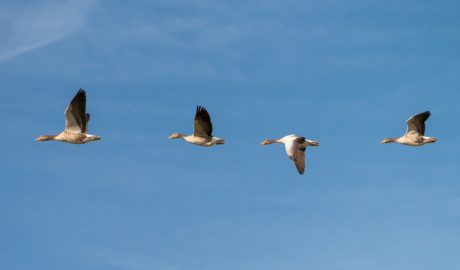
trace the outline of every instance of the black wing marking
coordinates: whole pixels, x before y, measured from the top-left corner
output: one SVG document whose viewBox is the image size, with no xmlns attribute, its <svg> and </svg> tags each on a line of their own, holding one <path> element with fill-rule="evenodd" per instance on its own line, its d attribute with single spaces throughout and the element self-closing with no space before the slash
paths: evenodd
<svg viewBox="0 0 460 270">
<path fill-rule="evenodd" d="M 305 161 L 306 139 L 303 137 L 299 137 L 295 139 L 294 140 L 288 154 L 290 158 L 294 163 L 300 175 L 304 174 L 305 170 Z"/>
<path fill-rule="evenodd" d="M 414 131 L 418 133 L 423 136 L 425 133 L 425 121 L 430 117 L 431 113 L 428 111 L 421 113 L 413 116 L 409 119 L 406 121 L 407 125 L 407 133 L 411 131 Z"/>
<path fill-rule="evenodd" d="M 85 133 L 87 129 L 87 123 L 90 117 L 86 113 L 86 93 L 84 89 L 80 89 L 69 104 L 65 112 L 66 121 L 66 125 L 65 130 L 72 133 Z"/>
<path fill-rule="evenodd" d="M 209 114 L 205 108 L 201 106 L 197 106 L 196 115 L 195 114 L 194 125 L 194 134 L 195 136 L 204 137 L 212 137 L 212 129 L 213 129 L 211 121 Z"/>
</svg>

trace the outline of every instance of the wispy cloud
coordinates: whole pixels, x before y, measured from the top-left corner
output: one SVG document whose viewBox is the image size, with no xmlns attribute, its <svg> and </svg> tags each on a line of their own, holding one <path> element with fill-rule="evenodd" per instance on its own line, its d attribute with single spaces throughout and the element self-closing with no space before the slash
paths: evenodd
<svg viewBox="0 0 460 270">
<path fill-rule="evenodd" d="M 38 49 L 58 41 L 78 30 L 85 25 L 86 16 L 93 1 L 85 1 L 43 2 L 23 4 L 17 4 L 3 5 L 0 12 L 2 28 L 0 28 L 0 36 L 2 36 L 2 42 L 0 45 L 0 63 L 4 62 L 28 52 Z"/>
<path fill-rule="evenodd" d="M 155 261 L 144 256 L 136 255 L 118 254 L 104 250 L 93 250 L 89 251 L 87 250 L 82 253 L 87 256 L 92 257 L 112 267 L 116 267 L 117 269 L 142 270 L 150 270 L 154 269 L 169 270 L 174 270 L 178 268 L 171 264 L 164 261 Z"/>
</svg>

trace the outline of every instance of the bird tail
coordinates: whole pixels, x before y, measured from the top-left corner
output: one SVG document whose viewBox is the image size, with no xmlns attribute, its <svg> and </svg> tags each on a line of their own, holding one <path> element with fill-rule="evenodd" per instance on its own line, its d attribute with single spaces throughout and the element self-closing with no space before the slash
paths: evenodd
<svg viewBox="0 0 460 270">
<path fill-rule="evenodd" d="M 216 141 L 216 145 L 222 145 L 226 142 L 225 141 L 224 139 L 219 139 L 217 140 Z"/>
</svg>

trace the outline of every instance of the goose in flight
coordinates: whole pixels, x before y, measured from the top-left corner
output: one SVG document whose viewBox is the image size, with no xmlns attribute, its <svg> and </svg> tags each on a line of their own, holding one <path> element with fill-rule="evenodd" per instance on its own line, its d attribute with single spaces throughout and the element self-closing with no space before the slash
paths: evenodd
<svg viewBox="0 0 460 270">
<path fill-rule="evenodd" d="M 380 142 L 383 143 L 389 143 L 396 142 L 404 145 L 413 146 L 420 146 L 429 143 L 433 143 L 437 141 L 436 138 L 424 136 L 425 132 L 425 122 L 431 114 L 429 111 L 427 111 L 413 116 L 406 121 L 407 125 L 407 129 L 406 133 L 402 136 L 398 138 L 386 138 Z"/>
<path fill-rule="evenodd" d="M 211 121 L 209 114 L 205 108 L 201 106 L 197 106 L 194 122 L 194 130 L 193 134 L 189 135 L 185 135 L 180 133 L 173 133 L 167 138 L 172 139 L 176 139 L 180 138 L 190 143 L 197 145 L 203 146 L 207 146 L 220 145 L 225 143 L 225 140 L 214 136 L 212 134 L 213 129 Z"/>
<path fill-rule="evenodd" d="M 46 141 L 51 140 L 70 143 L 75 144 L 82 144 L 102 139 L 101 137 L 93 135 L 87 134 L 88 127 L 88 123 L 90 119 L 90 114 L 86 113 L 86 93 L 84 89 L 79 89 L 79 90 L 70 103 L 67 108 L 65 112 L 66 124 L 64 131 L 57 135 L 44 135 L 40 136 L 35 140 L 40 141 Z"/>
<path fill-rule="evenodd" d="M 297 135 L 291 134 L 278 139 L 267 139 L 262 142 L 261 145 L 266 145 L 274 143 L 280 143 L 284 144 L 286 152 L 288 156 L 294 163 L 300 175 L 304 174 L 305 168 L 305 153 L 306 147 L 311 146 L 319 146 L 319 142 L 305 139 L 306 138 Z"/>
</svg>

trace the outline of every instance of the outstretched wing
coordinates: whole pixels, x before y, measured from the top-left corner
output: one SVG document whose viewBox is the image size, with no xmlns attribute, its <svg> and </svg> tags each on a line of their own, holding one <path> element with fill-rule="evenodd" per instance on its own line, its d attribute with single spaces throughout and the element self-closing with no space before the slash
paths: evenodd
<svg viewBox="0 0 460 270">
<path fill-rule="evenodd" d="M 293 160 L 297 169 L 299 173 L 300 174 L 304 174 L 305 170 L 305 148 L 302 149 L 297 151 L 295 156 Z"/>
<path fill-rule="evenodd" d="M 88 125 L 90 118 L 90 114 L 88 113 L 86 113 L 86 124 L 84 129 L 82 133 L 87 133 L 88 129 Z"/>
<path fill-rule="evenodd" d="M 406 121 L 407 125 L 407 133 L 411 132 L 415 132 L 423 136 L 425 132 L 425 122 L 429 117 L 432 114 L 428 111 L 421 113 L 413 116 Z"/>
<path fill-rule="evenodd" d="M 197 106 L 196 115 L 195 114 L 194 125 L 194 136 L 203 137 L 212 137 L 212 125 L 211 120 L 209 114 L 205 108 L 201 106 Z"/>
<path fill-rule="evenodd" d="M 306 151 L 305 142 L 305 138 L 303 137 L 298 137 L 288 142 L 285 142 L 285 146 L 288 156 L 294 163 L 299 173 L 300 174 L 304 174 L 305 170 L 305 149 Z"/>
<path fill-rule="evenodd" d="M 89 120 L 90 116 L 86 112 L 86 93 L 84 89 L 80 89 L 69 104 L 65 112 L 66 124 L 65 131 L 72 133 L 87 133 L 87 124 Z"/>
</svg>

